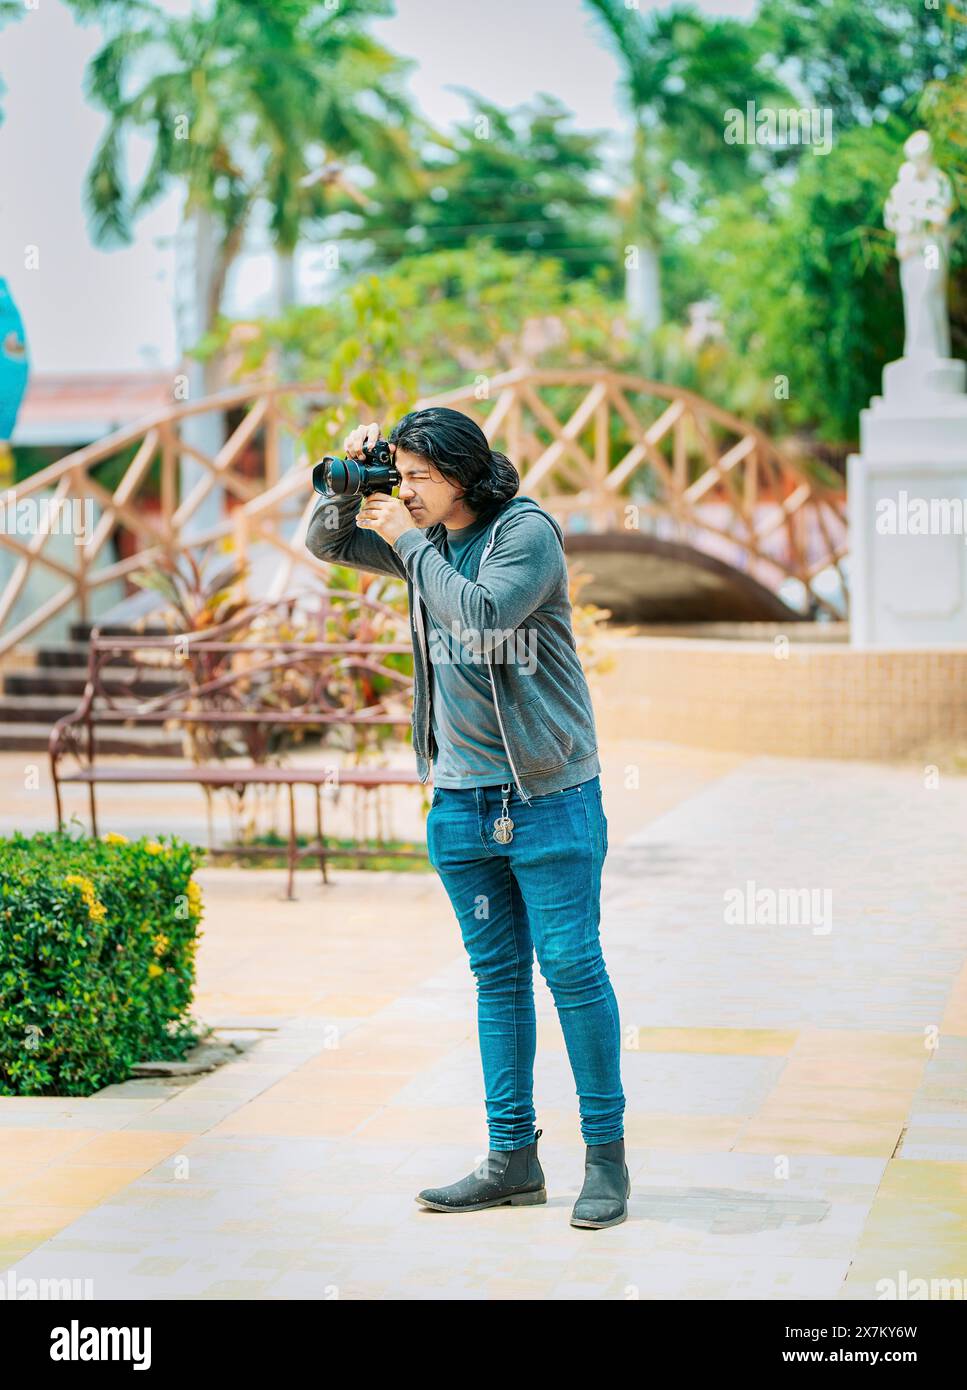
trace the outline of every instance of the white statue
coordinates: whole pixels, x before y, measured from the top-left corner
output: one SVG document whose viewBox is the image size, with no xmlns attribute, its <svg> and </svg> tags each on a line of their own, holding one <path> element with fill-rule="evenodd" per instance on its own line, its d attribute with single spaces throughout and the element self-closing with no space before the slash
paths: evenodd
<svg viewBox="0 0 967 1390">
<path fill-rule="evenodd" d="M 896 250 L 899 260 L 905 324 L 904 357 L 948 359 L 950 355 L 950 336 L 947 306 L 947 286 L 950 240 L 948 225 L 953 205 L 953 194 L 950 178 L 933 163 L 931 137 L 924 131 L 918 131 L 907 140 L 903 148 L 906 157 L 886 203 L 884 219 L 887 229 L 896 233 Z"/>
</svg>

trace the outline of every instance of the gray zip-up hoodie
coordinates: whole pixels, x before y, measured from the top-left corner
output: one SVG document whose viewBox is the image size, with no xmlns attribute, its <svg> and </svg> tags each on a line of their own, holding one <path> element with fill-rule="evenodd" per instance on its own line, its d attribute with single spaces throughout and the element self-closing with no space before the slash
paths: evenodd
<svg viewBox="0 0 967 1390">
<path fill-rule="evenodd" d="M 312 554 L 324 560 L 406 579 L 414 654 L 413 743 L 420 780 L 425 783 L 431 771 L 434 743 L 430 719 L 432 680 L 423 604 L 441 628 L 457 633 L 466 656 L 487 666 L 498 723 L 519 794 L 525 801 L 592 778 L 600 772 L 592 700 L 574 641 L 562 527 L 530 497 L 515 497 L 506 502 L 471 544 L 471 579 L 462 577 L 439 553 L 447 531 L 442 524 L 406 530 L 392 546 L 374 532 L 355 526 L 361 497 L 323 496 L 309 523 L 305 544 Z"/>
</svg>

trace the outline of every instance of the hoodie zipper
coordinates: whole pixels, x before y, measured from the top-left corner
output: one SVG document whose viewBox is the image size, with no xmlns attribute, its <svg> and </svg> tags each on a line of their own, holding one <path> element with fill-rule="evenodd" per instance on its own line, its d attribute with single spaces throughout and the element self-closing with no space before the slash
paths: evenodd
<svg viewBox="0 0 967 1390">
<path fill-rule="evenodd" d="M 530 798 L 522 786 L 519 775 L 511 755 L 500 711 L 495 680 L 489 655 L 485 650 L 484 654 L 491 686 L 494 707 L 505 753 L 520 795 L 525 802 L 529 802 Z M 478 575 L 480 566 L 494 544 L 500 521 L 499 517 L 491 529 L 489 538 L 478 563 Z"/>
<path fill-rule="evenodd" d="M 530 797 L 525 791 L 522 785 L 510 752 L 500 712 L 495 681 L 488 653 L 484 652 L 485 658 L 493 696 L 493 701 L 499 727 L 506 755 L 520 795 L 525 802 L 529 802 Z"/>
<path fill-rule="evenodd" d="M 426 641 L 422 613 L 422 598 L 414 583 L 415 615 L 415 625 L 417 629 L 424 661 L 424 671 L 426 680 L 425 699 L 424 734 L 424 753 L 428 766 L 426 775 L 420 780 L 425 783 L 429 775 L 429 767 L 431 762 L 429 744 L 430 684 L 428 651 Z"/>
</svg>

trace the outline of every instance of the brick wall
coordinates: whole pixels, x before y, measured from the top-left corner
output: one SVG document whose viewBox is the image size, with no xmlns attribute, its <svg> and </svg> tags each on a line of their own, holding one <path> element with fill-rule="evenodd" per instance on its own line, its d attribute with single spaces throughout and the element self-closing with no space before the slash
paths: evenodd
<svg viewBox="0 0 967 1390">
<path fill-rule="evenodd" d="M 880 759 L 931 757 L 936 751 L 967 751 L 967 648 L 858 651 L 846 645 L 794 642 L 782 647 L 770 642 L 634 637 L 617 639 L 607 645 L 615 657 L 615 668 L 595 682 L 595 706 L 601 737 L 640 737 L 720 750 L 780 755 Z"/>
</svg>

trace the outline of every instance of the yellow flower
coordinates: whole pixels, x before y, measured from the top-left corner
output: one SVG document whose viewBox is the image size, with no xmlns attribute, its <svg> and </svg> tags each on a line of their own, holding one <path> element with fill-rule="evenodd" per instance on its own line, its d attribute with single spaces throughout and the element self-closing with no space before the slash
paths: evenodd
<svg viewBox="0 0 967 1390">
<path fill-rule="evenodd" d="M 156 841 L 150 841 L 145 846 L 146 851 L 151 854 L 163 854 L 165 851 L 165 847 Z"/>
<path fill-rule="evenodd" d="M 191 878 L 187 885 L 186 894 L 189 906 L 193 915 L 200 913 L 202 905 L 202 897 L 199 885 Z"/>
<path fill-rule="evenodd" d="M 153 947 L 155 955 L 160 956 L 164 955 L 170 944 L 169 938 L 162 933 L 155 938 Z"/>
<path fill-rule="evenodd" d="M 106 907 L 97 900 L 95 887 L 89 879 L 79 875 L 68 875 L 65 879 L 65 886 L 75 886 L 79 888 L 83 900 L 88 910 L 89 920 L 96 923 L 104 922 L 106 915 Z"/>
<path fill-rule="evenodd" d="M 80 875 L 72 874 L 66 877 L 65 881 L 65 886 L 76 886 L 80 888 L 83 897 L 87 898 L 95 896 L 95 889 L 93 883 L 88 879 Z"/>
<path fill-rule="evenodd" d="M 148 968 L 148 973 L 149 977 L 154 978 L 163 974 L 163 969 L 155 963 L 151 963 Z"/>
<path fill-rule="evenodd" d="M 128 837 L 116 832 L 107 832 L 103 837 L 104 843 L 117 844 L 125 844 L 129 843 Z"/>
</svg>

